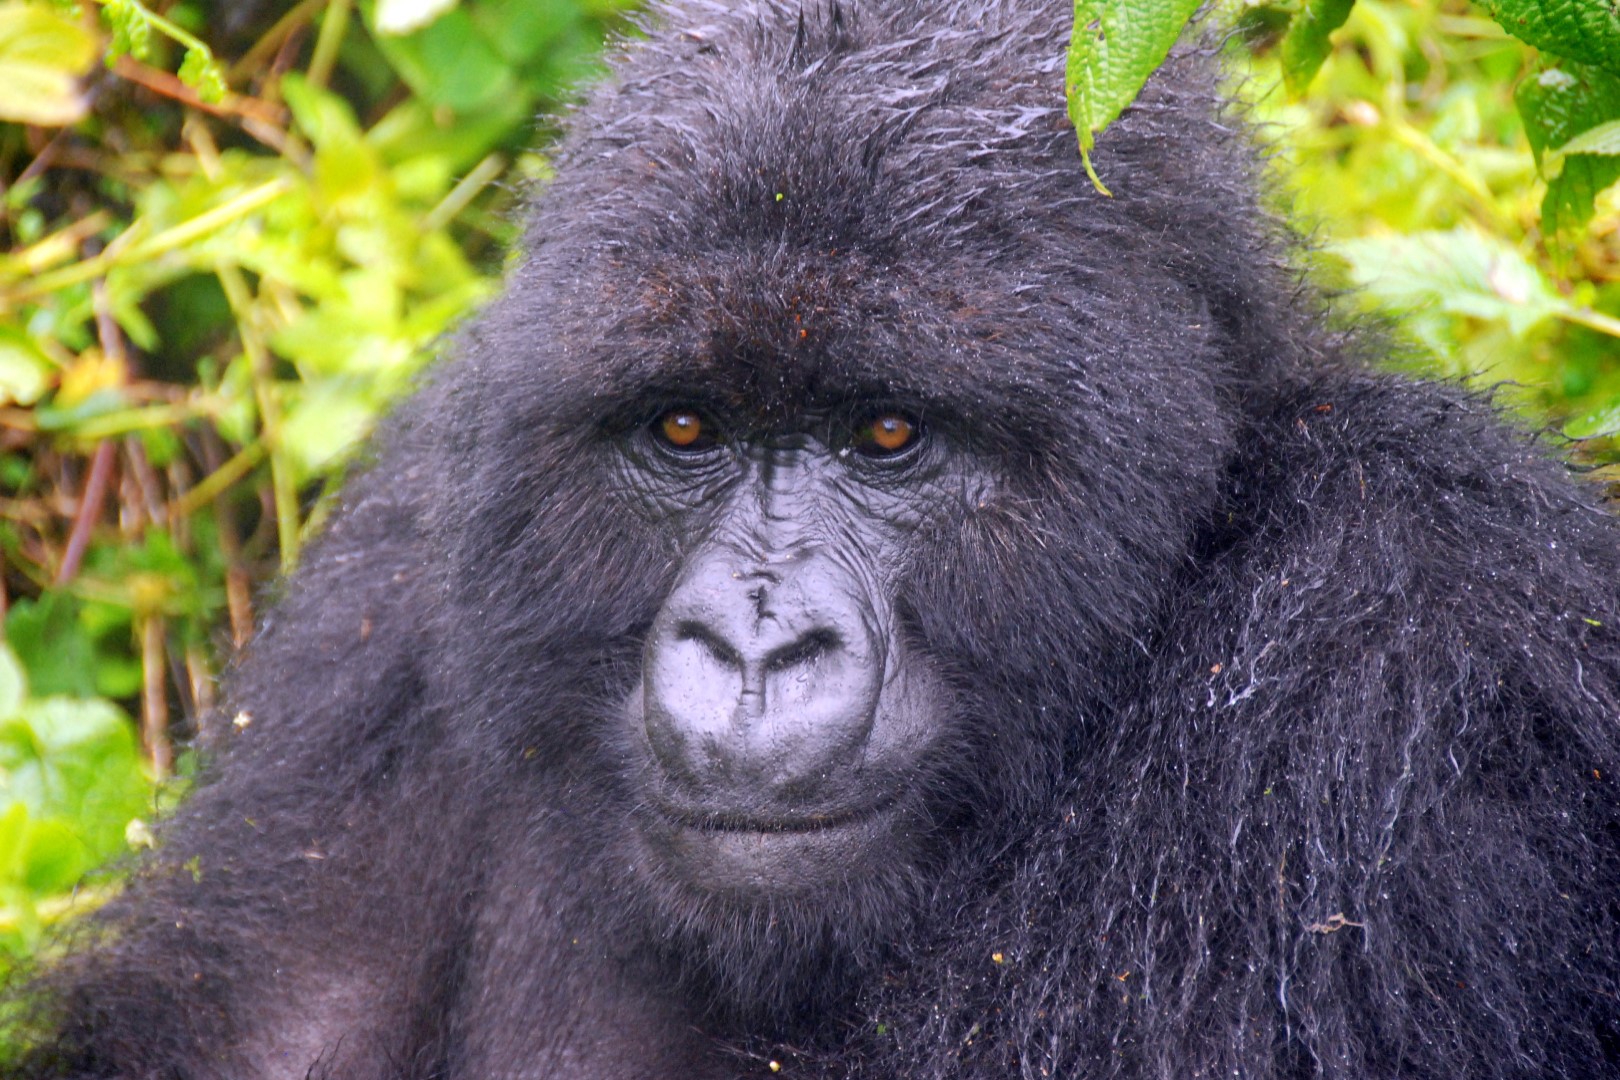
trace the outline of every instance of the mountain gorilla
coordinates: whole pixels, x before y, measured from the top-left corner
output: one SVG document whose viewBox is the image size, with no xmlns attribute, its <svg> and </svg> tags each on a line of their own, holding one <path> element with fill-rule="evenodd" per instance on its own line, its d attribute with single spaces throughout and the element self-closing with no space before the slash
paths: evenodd
<svg viewBox="0 0 1620 1080">
<path fill-rule="evenodd" d="M 1259 206 L 1253 148 L 1219 109 L 1207 56 L 1176 58 L 1094 152 L 1113 199 L 1088 183 L 1062 112 L 1066 4 L 682 0 L 662 10 L 576 117 L 504 295 L 460 336 L 454 361 L 399 415 L 233 679 L 230 742 L 130 888 L 28 992 L 36 1048 L 21 1075 L 202 1080 L 835 1077 L 1591 1078 L 1620 1058 L 1620 530 L 1591 494 L 1469 392 L 1367 371 L 1377 340 L 1333 333 L 1286 261 L 1287 239 Z"/>
</svg>

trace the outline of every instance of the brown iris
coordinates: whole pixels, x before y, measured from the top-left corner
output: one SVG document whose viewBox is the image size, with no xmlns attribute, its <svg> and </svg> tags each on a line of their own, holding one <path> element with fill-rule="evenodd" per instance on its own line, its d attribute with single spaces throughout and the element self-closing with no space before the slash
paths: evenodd
<svg viewBox="0 0 1620 1080">
<path fill-rule="evenodd" d="M 676 450 L 707 450 L 714 446 L 714 438 L 718 432 L 699 410 L 684 407 L 673 408 L 659 418 L 654 430 L 667 447 Z"/>
<path fill-rule="evenodd" d="M 855 447 L 859 452 L 872 456 L 890 456 L 901 452 L 913 444 L 917 437 L 917 425 L 911 420 L 898 412 L 886 412 L 876 417 L 871 423 L 860 430 L 855 441 Z"/>
<path fill-rule="evenodd" d="M 679 449 L 697 449 L 707 445 L 711 438 L 705 430 L 705 424 L 700 414 L 693 410 L 684 408 L 671 409 L 663 415 L 659 423 L 659 431 L 663 439 L 670 445 Z"/>
</svg>

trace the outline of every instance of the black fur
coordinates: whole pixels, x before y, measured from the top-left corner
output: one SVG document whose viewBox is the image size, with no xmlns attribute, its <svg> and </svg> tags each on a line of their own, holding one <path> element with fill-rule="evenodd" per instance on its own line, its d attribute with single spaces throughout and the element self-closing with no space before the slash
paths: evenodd
<svg viewBox="0 0 1620 1080">
<path fill-rule="evenodd" d="M 873 0 L 841 7 L 686 2 L 664 9 L 579 113 L 504 296 L 462 334 L 455 359 L 401 415 L 239 669 L 232 694 L 239 728 L 130 891 L 33 994 L 45 1038 L 23 1075 L 125 1078 L 766 1076 L 903 1077 L 1581 1078 L 1613 1075 L 1620 1046 L 1620 527 L 1562 467 L 1470 393 L 1367 371 L 1373 338 L 1335 336 L 1285 263 L 1286 242 L 1258 205 L 1253 148 L 1218 108 L 1207 58 L 1180 54 L 1094 152 L 1115 199 L 1090 188 L 1061 113 L 1065 4 Z M 792 424 L 809 403 L 859 394 L 907 402 L 998 479 L 988 499 L 921 528 L 898 598 L 908 640 L 952 688 L 936 746 L 911 779 L 937 817 L 917 856 L 881 874 L 738 906 L 698 899 L 626 839 L 637 797 L 619 710 L 686 541 L 628 505 L 615 440 L 698 388 L 770 426 Z"/>
</svg>

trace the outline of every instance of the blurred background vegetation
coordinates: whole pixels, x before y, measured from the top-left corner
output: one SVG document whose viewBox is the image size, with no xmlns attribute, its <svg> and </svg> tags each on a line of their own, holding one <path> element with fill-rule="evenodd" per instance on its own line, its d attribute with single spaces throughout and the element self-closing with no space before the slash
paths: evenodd
<svg viewBox="0 0 1620 1080">
<path fill-rule="evenodd" d="M 0 0 L 0 760 L 0 966 L 32 953 L 49 923 L 97 902 L 113 881 L 95 868 L 152 840 L 147 822 L 184 787 L 192 745 L 208 741 L 221 668 L 252 632 L 264 584 L 295 563 L 302 543 L 320 526 L 346 460 L 388 404 L 409 389 L 442 334 L 498 287 L 519 193 L 545 182 L 550 118 L 597 65 L 604 38 L 625 28 L 630 0 L 171 0 Z M 1572 438 L 1575 458 L 1598 470 L 1612 464 L 1620 411 L 1620 146 L 1568 154 L 1570 138 L 1620 116 L 1620 71 L 1557 65 L 1463 0 L 1229 0 L 1236 88 L 1275 147 L 1281 207 L 1306 228 L 1320 275 L 1354 307 L 1406 313 L 1407 365 L 1492 387 L 1531 424 Z M 1325 7 L 1344 24 L 1304 42 L 1290 29 Z"/>
</svg>

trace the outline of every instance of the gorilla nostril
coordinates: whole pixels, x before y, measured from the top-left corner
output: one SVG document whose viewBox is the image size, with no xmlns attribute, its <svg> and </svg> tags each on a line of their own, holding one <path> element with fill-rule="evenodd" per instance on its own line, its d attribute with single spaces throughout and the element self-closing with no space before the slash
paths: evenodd
<svg viewBox="0 0 1620 1080">
<path fill-rule="evenodd" d="M 836 651 L 843 647 L 843 640 L 837 632 L 826 628 L 818 628 L 785 645 L 773 650 L 764 658 L 763 669 L 771 674 L 812 663 L 822 656 Z"/>
<path fill-rule="evenodd" d="M 708 652 L 714 660 L 727 667 L 737 670 L 743 670 L 744 661 L 740 653 L 715 632 L 701 623 L 694 620 L 681 620 L 674 629 L 673 637 L 676 642 L 689 641 L 697 643 Z"/>
</svg>

